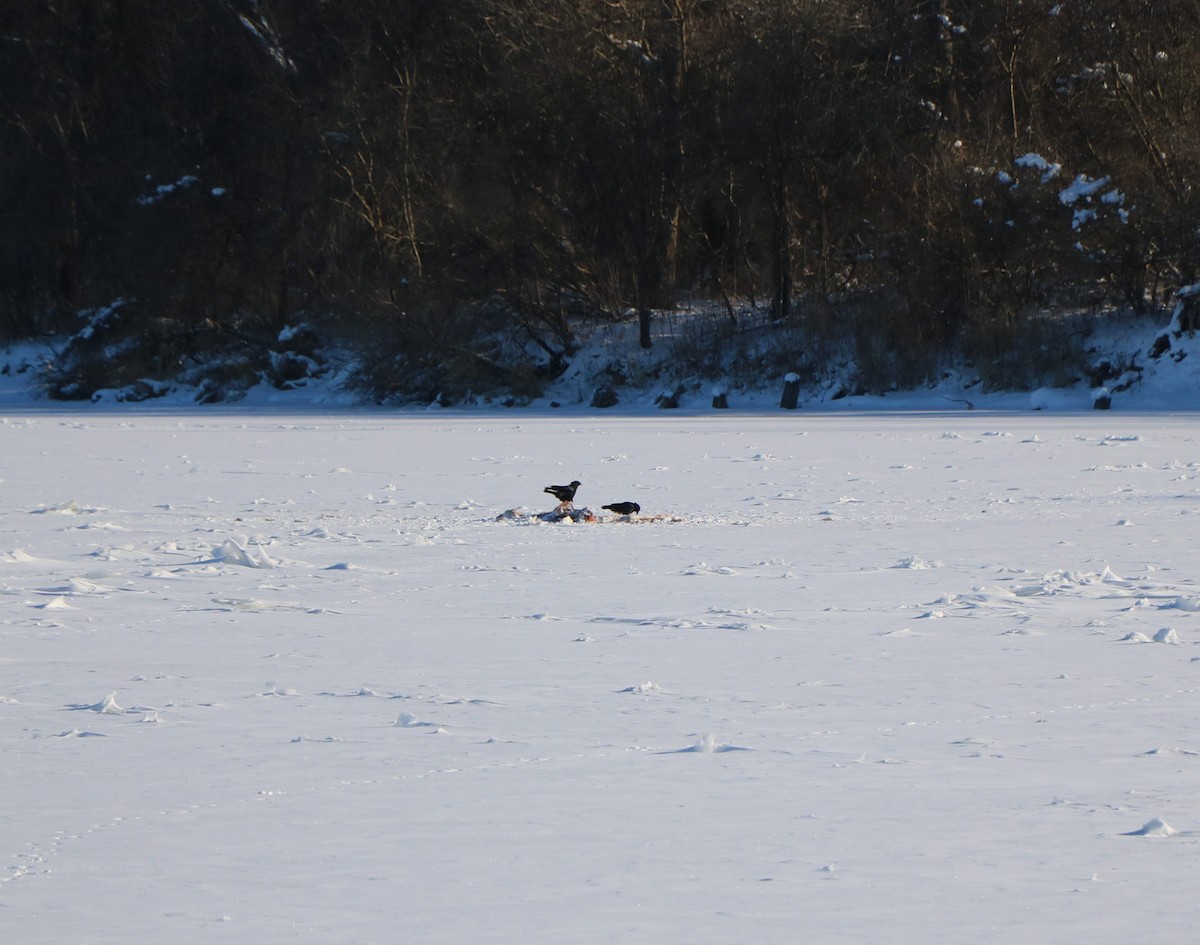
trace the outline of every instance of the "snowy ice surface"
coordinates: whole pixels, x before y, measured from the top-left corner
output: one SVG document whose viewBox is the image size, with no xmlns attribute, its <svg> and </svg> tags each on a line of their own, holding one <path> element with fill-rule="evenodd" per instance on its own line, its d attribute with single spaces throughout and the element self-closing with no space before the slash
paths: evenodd
<svg viewBox="0 0 1200 945">
<path fill-rule="evenodd" d="M 712 943 L 1186 943 L 1195 936 L 1200 774 L 1200 566 L 1196 553 L 1200 434 L 1194 415 L 1096 412 L 738 413 L 291 412 L 15 409 L 0 420 L 0 941 L 28 944 L 101 943 Z M 496 516 L 510 508 L 546 509 L 544 485 L 579 478 L 579 504 L 633 501 L 670 521 L 555 524 Z"/>
</svg>

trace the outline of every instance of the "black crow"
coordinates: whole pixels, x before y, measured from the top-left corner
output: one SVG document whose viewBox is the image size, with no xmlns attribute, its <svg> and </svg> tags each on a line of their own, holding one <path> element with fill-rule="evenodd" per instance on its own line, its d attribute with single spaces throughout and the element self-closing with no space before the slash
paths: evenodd
<svg viewBox="0 0 1200 945">
<path fill-rule="evenodd" d="M 602 506 L 603 509 L 611 511 L 619 515 L 629 516 L 640 512 L 641 508 L 639 504 L 635 502 L 620 502 Z"/>
<path fill-rule="evenodd" d="M 581 483 L 576 480 L 567 485 L 553 485 L 545 487 L 544 492 L 552 495 L 562 503 L 568 503 L 572 502 L 577 490 Z"/>
</svg>

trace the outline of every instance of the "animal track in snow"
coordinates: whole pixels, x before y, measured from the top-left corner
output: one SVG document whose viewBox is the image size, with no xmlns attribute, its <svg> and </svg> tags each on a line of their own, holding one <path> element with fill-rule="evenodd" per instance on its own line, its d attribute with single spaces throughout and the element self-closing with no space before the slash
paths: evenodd
<svg viewBox="0 0 1200 945">
<path fill-rule="evenodd" d="M 218 803 L 196 803 L 158 810 L 156 814 L 119 815 L 77 831 L 57 830 L 49 842 L 42 843 L 32 842 L 26 844 L 27 851 L 13 855 L 12 861 L 0 874 L 0 884 L 50 872 L 53 859 L 66 848 L 91 836 L 129 825 L 189 815 L 201 810 L 241 807 L 246 804 L 269 803 L 276 798 L 301 793 L 312 795 L 333 791 L 338 792 L 400 782 L 442 777 L 469 772 L 478 772 L 517 768 L 524 765 L 542 764 L 551 759 L 540 757 L 522 757 L 517 759 L 493 761 L 463 767 L 453 766 L 434 767 L 421 771 L 391 774 L 376 778 L 349 779 L 339 776 L 328 782 L 312 786 L 301 792 L 272 789 L 259 790 L 250 796 L 241 796 Z M 338 744 L 342 739 L 335 736 L 317 738 L 302 735 L 291 738 L 292 743 Z M 72 738 L 107 737 L 100 733 L 73 729 L 59 733 L 56 737 Z M 443 728 L 419 721 L 416 726 L 432 734 L 450 734 Z M 713 752 L 748 750 L 711 743 Z M 480 745 L 508 745 L 510 741 L 487 738 Z M 79 706 L 72 708 L 90 709 L 94 706 Z M 682 751 L 704 750 L 693 747 Z"/>
<path fill-rule="evenodd" d="M 27 876 L 44 874 L 52 872 L 51 861 L 67 846 L 92 835 L 99 834 L 126 824 L 151 820 L 149 816 L 138 815 L 130 817 L 119 815 L 76 832 L 57 830 L 50 841 L 45 843 L 27 842 L 28 852 L 15 856 L 16 862 L 8 866 L 5 872 L 0 875 L 0 883 L 17 881 Z M 203 808 L 216 808 L 216 803 L 203 804 L 192 804 L 182 808 L 159 811 L 157 817 L 187 815 Z M 62 737 L 100 737 L 98 733 L 72 731 L 61 733 Z"/>
</svg>

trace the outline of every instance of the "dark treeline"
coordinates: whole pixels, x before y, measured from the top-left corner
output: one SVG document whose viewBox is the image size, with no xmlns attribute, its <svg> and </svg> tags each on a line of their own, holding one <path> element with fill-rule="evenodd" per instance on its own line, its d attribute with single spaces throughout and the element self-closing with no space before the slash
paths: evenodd
<svg viewBox="0 0 1200 945">
<path fill-rule="evenodd" d="M 506 332 L 538 347 L 529 385 L 571 356 L 577 319 L 636 316 L 648 347 L 653 314 L 685 295 L 725 301 L 731 323 L 748 300 L 816 344 L 846 338 L 864 359 L 875 353 L 898 383 L 916 382 L 951 348 L 984 363 L 1001 363 L 1040 334 L 1048 312 L 1076 309 L 1145 310 L 1197 276 L 1197 174 L 1200 169 L 1200 0 L 183 0 L 8 0 L 0 16 L 0 339 L 76 333 L 73 376 L 57 393 L 84 396 L 97 386 L 185 366 L 233 343 L 254 346 L 303 321 L 374 356 L 365 384 L 378 395 L 445 386 L 456 373 L 476 384 L 516 382 L 484 340 Z M 106 362 L 83 371 L 87 340 Z"/>
</svg>

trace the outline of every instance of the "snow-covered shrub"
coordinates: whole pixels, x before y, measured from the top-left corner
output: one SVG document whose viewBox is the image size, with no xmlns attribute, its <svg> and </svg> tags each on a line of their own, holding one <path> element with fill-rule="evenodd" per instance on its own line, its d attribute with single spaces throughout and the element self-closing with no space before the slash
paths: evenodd
<svg viewBox="0 0 1200 945">
<path fill-rule="evenodd" d="M 42 376 L 48 397 L 65 400 L 89 400 L 98 390 L 124 388 L 148 377 L 158 377 L 178 367 L 171 340 L 176 331 L 173 320 L 148 318 L 135 301 L 119 298 L 107 305 L 78 312 L 82 326 L 64 342 Z"/>
<path fill-rule="evenodd" d="M 297 386 L 328 371 L 317 330 L 308 325 L 289 329 L 274 338 L 252 330 L 219 330 L 207 320 L 191 326 L 178 319 L 154 316 L 143 304 L 120 298 L 107 306 L 80 312 L 82 326 L 64 342 L 43 374 L 43 385 L 51 399 L 137 401 L 163 396 L 177 387 L 196 387 L 198 402 L 207 403 L 240 399 L 251 387 L 266 380 L 282 388 Z"/>
<path fill-rule="evenodd" d="M 310 379 L 320 377 L 328 371 L 328 364 L 324 353 L 322 340 L 316 330 L 308 323 L 289 327 L 280 332 L 268 356 L 267 379 L 278 389 L 289 389 L 304 385 Z"/>
</svg>

